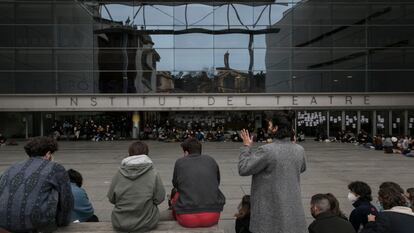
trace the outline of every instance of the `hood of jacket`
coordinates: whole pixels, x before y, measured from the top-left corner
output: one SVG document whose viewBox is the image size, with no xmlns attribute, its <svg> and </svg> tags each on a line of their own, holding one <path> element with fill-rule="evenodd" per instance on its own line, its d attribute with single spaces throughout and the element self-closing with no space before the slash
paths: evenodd
<svg viewBox="0 0 414 233">
<path fill-rule="evenodd" d="M 134 180 L 153 168 L 153 163 L 151 159 L 146 155 L 133 155 L 135 156 L 130 156 L 122 160 L 121 165 L 119 169 L 120 173 L 125 177 L 131 180 Z"/>
<path fill-rule="evenodd" d="M 396 206 L 394 207 L 389 210 L 384 210 L 384 212 L 393 212 L 403 214 L 409 215 L 414 217 L 414 213 L 411 208 L 403 206 Z"/>
</svg>

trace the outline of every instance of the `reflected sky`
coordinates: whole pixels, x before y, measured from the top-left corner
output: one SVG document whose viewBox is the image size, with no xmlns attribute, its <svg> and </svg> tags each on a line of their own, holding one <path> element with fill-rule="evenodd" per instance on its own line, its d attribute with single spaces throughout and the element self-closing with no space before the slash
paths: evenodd
<svg viewBox="0 0 414 233">
<path fill-rule="evenodd" d="M 239 4 L 215 6 L 211 5 L 195 4 L 171 6 L 156 5 L 136 6 L 117 4 L 106 4 L 101 7 L 101 18 L 120 22 L 139 28 L 145 25 L 147 29 L 161 29 L 182 30 L 186 28 L 202 28 L 212 30 L 218 30 L 239 28 L 253 30 L 264 29 L 279 22 L 283 17 L 295 4 L 291 1 L 282 1 L 276 4 L 252 6 Z M 229 52 L 229 63 L 231 68 L 244 71 L 249 69 L 250 58 L 248 49 L 249 43 L 249 35 L 241 34 L 212 35 L 207 34 L 194 33 L 181 35 L 151 35 L 154 45 L 161 58 L 157 65 L 157 71 L 187 71 L 214 70 L 219 67 L 224 67 L 224 53 Z M 265 54 L 266 44 L 265 35 L 255 35 L 253 39 L 254 57 L 254 71 L 260 71 L 265 70 Z"/>
</svg>

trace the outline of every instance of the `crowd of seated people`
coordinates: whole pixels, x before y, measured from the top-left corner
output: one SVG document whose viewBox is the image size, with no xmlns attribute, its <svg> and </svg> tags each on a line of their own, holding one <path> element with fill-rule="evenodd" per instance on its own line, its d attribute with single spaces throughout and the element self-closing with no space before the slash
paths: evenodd
<svg viewBox="0 0 414 233">
<path fill-rule="evenodd" d="M 225 131 L 223 126 L 221 125 L 216 128 L 206 128 L 198 127 L 197 125 L 188 127 L 188 126 L 183 127 L 179 126 L 173 126 L 150 124 L 146 124 L 140 136 L 141 140 L 156 140 L 166 142 L 181 142 L 189 138 L 195 138 L 200 141 L 217 142 L 229 141 L 236 142 L 241 142 L 240 130 L 236 130 L 230 129 Z M 251 131 L 255 141 L 260 142 L 268 142 L 272 137 L 270 133 L 264 128 L 259 128 Z"/>
<path fill-rule="evenodd" d="M 56 120 L 53 124 L 51 130 L 51 136 L 57 140 L 63 140 L 61 139 L 72 140 L 80 140 L 80 139 L 96 141 L 112 141 L 118 139 L 124 139 L 129 137 L 130 124 L 124 116 L 120 118 L 116 118 L 104 119 L 95 120 L 91 118 L 82 122 L 77 120 L 73 121 L 65 120 L 62 122 Z"/>
</svg>

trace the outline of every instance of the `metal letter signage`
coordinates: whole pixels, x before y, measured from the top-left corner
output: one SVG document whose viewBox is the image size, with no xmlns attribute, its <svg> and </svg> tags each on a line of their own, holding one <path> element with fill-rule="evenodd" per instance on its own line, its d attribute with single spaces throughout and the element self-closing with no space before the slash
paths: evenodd
<svg viewBox="0 0 414 233">
<path fill-rule="evenodd" d="M 175 110 L 182 111 L 186 110 L 193 111 L 228 110 L 268 110 L 291 109 L 371 109 L 386 108 L 391 107 L 405 109 L 414 107 L 414 93 L 372 93 L 368 95 L 365 93 L 314 93 L 310 94 L 294 93 L 273 94 L 269 93 L 247 94 L 232 93 L 231 95 L 225 94 L 184 94 L 179 94 L 119 94 L 67 95 L 0 95 L 0 111 L 137 111 L 170 111 Z"/>
</svg>

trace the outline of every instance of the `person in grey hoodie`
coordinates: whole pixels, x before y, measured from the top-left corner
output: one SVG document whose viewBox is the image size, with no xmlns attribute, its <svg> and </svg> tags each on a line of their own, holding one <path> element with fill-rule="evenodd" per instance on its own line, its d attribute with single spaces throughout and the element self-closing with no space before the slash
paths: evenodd
<svg viewBox="0 0 414 233">
<path fill-rule="evenodd" d="M 118 232 L 146 232 L 156 227 L 160 217 L 159 211 L 157 206 L 165 200 L 165 190 L 161 179 L 154 166 L 152 161 L 148 156 L 148 146 L 142 142 L 138 141 L 131 144 L 129 148 L 129 157 L 122 160 L 121 166 L 113 178 L 107 196 L 109 200 L 114 206 L 111 217 L 113 228 Z"/>
</svg>

